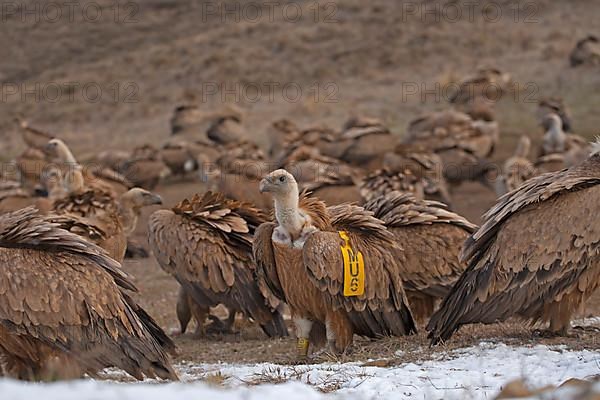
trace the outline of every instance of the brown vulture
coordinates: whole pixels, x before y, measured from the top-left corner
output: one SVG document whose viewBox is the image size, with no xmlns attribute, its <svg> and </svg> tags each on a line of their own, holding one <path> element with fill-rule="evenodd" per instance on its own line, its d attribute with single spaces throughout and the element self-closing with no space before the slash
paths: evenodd
<svg viewBox="0 0 600 400">
<path fill-rule="evenodd" d="M 33 207 L 0 216 L 0 331 L 0 360 L 6 374 L 17 379 L 38 380 L 76 378 L 86 373 L 94 376 L 105 367 L 118 367 L 140 380 L 145 377 L 158 377 L 166 379 L 178 379 L 166 353 L 174 350 L 174 345 L 157 324 L 124 290 L 136 290 L 117 262 L 107 256 L 103 250 L 78 236 L 59 228 L 45 217 L 39 216 Z"/>
<path fill-rule="evenodd" d="M 204 319 L 195 314 L 198 323 L 202 324 L 208 315 L 209 308 L 222 303 L 232 312 L 241 312 L 259 324 L 267 335 L 271 337 L 287 336 L 287 330 L 281 314 L 277 309 L 279 302 L 275 297 L 265 297 L 254 278 L 256 266 L 252 259 L 252 246 L 254 230 L 267 219 L 260 210 L 248 204 L 228 199 L 219 193 L 206 192 L 203 196 L 195 195 L 191 200 L 185 199 L 170 210 L 158 210 L 149 217 L 149 240 L 150 246 L 160 266 L 177 280 L 186 292 L 204 312 Z"/>
<path fill-rule="evenodd" d="M 600 203 L 600 143 L 596 143 L 595 152 L 582 164 L 554 173 L 548 173 L 530 179 L 518 189 L 503 196 L 484 216 L 485 222 L 464 244 L 461 257 L 469 266 L 429 322 L 428 331 L 433 343 L 447 340 L 462 325 L 473 323 L 492 323 L 516 316 L 532 322 L 548 321 L 550 334 L 567 334 L 572 317 L 600 284 L 600 224 L 596 223 L 597 208 Z"/>
<path fill-rule="evenodd" d="M 391 192 L 365 204 L 363 208 L 374 213 L 374 216 L 382 220 L 402 248 L 392 248 L 410 304 L 413 315 L 416 319 L 423 322 L 432 315 L 437 301 L 445 297 L 466 268 L 466 264 L 459 259 L 459 253 L 463 243 L 477 227 L 461 216 L 448 210 L 444 204 L 437 202 L 417 199 L 409 193 Z"/>
<path fill-rule="evenodd" d="M 502 175 L 497 177 L 496 184 L 496 193 L 499 197 L 519 187 L 527 180 L 537 175 L 537 171 L 534 165 L 527 157 L 529 153 L 531 145 L 531 142 L 528 136 L 524 135 L 519 139 L 514 155 L 509 158 L 505 161 L 502 170 Z"/>
<path fill-rule="evenodd" d="M 361 207 L 347 204 L 328 207 L 321 201 L 300 195 L 297 182 L 289 172 L 281 169 L 268 174 L 260 183 L 260 191 L 272 193 L 274 200 L 276 222 L 268 222 L 261 225 L 256 231 L 253 250 L 258 269 L 259 284 L 271 290 L 273 294 L 289 305 L 298 338 L 298 356 L 302 358 L 308 356 L 309 338 L 313 345 L 323 344 L 326 338 L 328 351 L 337 353 L 345 350 L 352 342 L 354 334 L 370 337 L 380 337 L 390 335 L 405 335 L 414 333 L 416 329 L 404 290 L 399 269 L 392 250 L 396 245 L 393 235 L 387 230 L 383 222 Z"/>
</svg>

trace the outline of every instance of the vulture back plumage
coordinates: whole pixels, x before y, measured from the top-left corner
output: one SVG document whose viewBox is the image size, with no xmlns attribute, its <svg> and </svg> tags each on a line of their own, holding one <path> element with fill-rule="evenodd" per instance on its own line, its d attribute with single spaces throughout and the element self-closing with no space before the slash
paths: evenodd
<svg viewBox="0 0 600 400">
<path fill-rule="evenodd" d="M 504 320 L 515 315 L 531 321 L 549 321 L 551 332 L 564 334 L 569 327 L 571 316 L 594 291 L 600 282 L 600 227 L 593 218 L 600 200 L 600 154 L 595 154 L 580 165 L 554 173 L 547 173 L 530 179 L 518 189 L 503 196 L 484 216 L 485 222 L 464 244 L 461 256 L 469 266 L 429 322 L 428 330 L 433 343 L 446 340 L 462 325 L 476 322 L 491 323 Z"/>
<path fill-rule="evenodd" d="M 418 199 L 409 193 L 391 192 L 386 195 L 372 200 L 364 205 L 365 209 L 373 212 L 375 216 L 383 221 L 401 247 L 394 250 L 394 255 L 399 265 L 399 269 L 410 303 L 413 313 L 417 319 L 423 321 L 431 315 L 438 299 L 444 298 L 467 266 L 459 259 L 460 248 L 465 240 L 477 227 L 461 216 L 448 210 L 446 205 L 437 202 Z"/>
<path fill-rule="evenodd" d="M 254 231 L 258 225 L 265 221 L 264 213 L 249 204 L 227 199 L 220 193 L 207 192 L 203 196 L 195 195 L 191 200 L 185 199 L 170 210 L 159 210 L 151 215 L 149 221 L 149 240 L 151 248 L 160 266 L 175 278 L 195 301 L 206 308 L 222 304 L 234 311 L 240 311 L 260 324 L 265 333 L 271 337 L 288 335 L 281 313 L 275 309 L 279 304 L 275 298 L 265 297 L 254 279 L 255 264 L 252 259 L 252 244 Z"/>
<path fill-rule="evenodd" d="M 103 368 L 115 366 L 124 370 L 136 378 L 153 377 L 177 379 L 166 352 L 174 351 L 174 345 L 153 319 L 123 291 L 136 289 L 118 263 L 112 259 L 100 248 L 69 232 L 59 228 L 44 217 L 39 216 L 33 207 L 0 216 L 0 295 L 5 300 L 0 303 L 0 356 L 9 375 L 23 379 L 44 379 L 61 377 L 69 365 L 77 371 L 74 377 L 86 373 L 94 375 Z"/>
</svg>

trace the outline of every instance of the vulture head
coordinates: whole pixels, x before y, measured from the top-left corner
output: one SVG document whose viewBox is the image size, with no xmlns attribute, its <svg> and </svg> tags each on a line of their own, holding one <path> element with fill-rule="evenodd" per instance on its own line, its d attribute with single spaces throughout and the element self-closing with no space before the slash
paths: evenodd
<svg viewBox="0 0 600 400">
<path fill-rule="evenodd" d="M 152 205 L 162 205 L 162 199 L 159 195 L 138 187 L 133 188 L 121 195 L 119 202 L 119 209 L 120 219 L 124 230 L 127 235 L 131 234 L 135 229 L 137 224 L 137 220 L 141 212 L 141 208 Z"/>
<path fill-rule="evenodd" d="M 53 157 L 58 158 L 61 162 L 73 164 L 77 164 L 77 163 L 72 153 L 66 144 L 62 140 L 54 138 L 50 140 L 47 144 L 45 149 L 46 153 Z"/>
<path fill-rule="evenodd" d="M 284 169 L 278 169 L 268 174 L 265 178 L 260 181 L 259 187 L 260 193 L 272 193 L 275 199 L 280 198 L 289 197 L 293 196 L 298 197 L 298 185 L 293 175 Z"/>
<path fill-rule="evenodd" d="M 542 124 L 545 129 L 549 131 L 552 130 L 561 130 L 561 132 L 563 127 L 562 124 L 562 120 L 559 115 L 558 115 L 554 113 L 549 113 L 544 117 L 543 122 Z"/>
<path fill-rule="evenodd" d="M 527 158 L 528 154 L 529 154 L 531 145 L 531 141 L 529 137 L 525 135 L 522 135 L 519 140 L 516 148 L 515 155 L 515 156 L 525 158 Z"/>
<path fill-rule="evenodd" d="M 153 205 L 162 205 L 162 199 L 159 195 L 138 187 L 136 187 L 124 193 L 121 197 L 120 203 L 123 205 L 128 206 L 135 210 L 139 212 L 142 207 Z"/>
</svg>

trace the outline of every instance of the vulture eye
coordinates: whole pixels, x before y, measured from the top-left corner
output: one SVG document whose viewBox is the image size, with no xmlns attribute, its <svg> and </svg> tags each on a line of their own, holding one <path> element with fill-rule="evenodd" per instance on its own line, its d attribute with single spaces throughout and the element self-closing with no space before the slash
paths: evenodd
<svg viewBox="0 0 600 400">
<path fill-rule="evenodd" d="M 285 176 L 281 176 L 279 179 L 280 182 L 285 182 Z"/>
</svg>

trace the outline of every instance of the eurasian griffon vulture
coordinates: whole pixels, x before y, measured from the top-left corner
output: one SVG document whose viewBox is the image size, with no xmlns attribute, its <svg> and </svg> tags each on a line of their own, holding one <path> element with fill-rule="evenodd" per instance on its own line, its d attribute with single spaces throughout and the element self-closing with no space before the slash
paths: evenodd
<svg viewBox="0 0 600 400">
<path fill-rule="evenodd" d="M 594 154 L 581 164 L 559 172 L 540 175 L 529 180 L 516 190 L 504 196 L 486 213 L 483 225 L 466 241 L 460 257 L 469 263 L 467 269 L 429 322 L 428 329 L 432 344 L 447 340 L 462 325 L 474 323 L 492 323 L 516 316 L 532 322 L 549 321 L 549 332 L 562 335 L 567 333 L 573 315 L 600 284 L 600 224 L 596 223 L 597 208 L 600 203 L 600 143 L 596 143 Z"/>
<path fill-rule="evenodd" d="M 0 359 L 6 373 L 14 378 L 32 380 L 81 377 L 84 373 L 92 375 L 107 367 L 119 367 L 141 381 L 145 376 L 177 380 L 177 376 L 171 365 L 167 353 L 174 350 L 174 345 L 153 319 L 123 291 L 136 289 L 118 264 L 101 249 L 78 236 L 62 229 L 38 214 L 33 207 L 0 216 L 0 304 Z"/>
<path fill-rule="evenodd" d="M 498 197 L 519 187 L 527 180 L 533 177 L 537 174 L 537 171 L 533 164 L 527 157 L 529 153 L 531 145 L 531 142 L 528 136 L 524 135 L 519 140 L 514 154 L 506 160 L 503 166 L 501 176 L 498 176 L 495 186 L 496 186 L 496 193 Z"/>
<path fill-rule="evenodd" d="M 300 197 L 297 183 L 291 173 L 280 169 L 269 174 L 260 183 L 260 191 L 273 194 L 276 222 L 263 223 L 256 231 L 253 249 L 258 271 L 259 285 L 268 288 L 275 296 L 289 304 L 298 339 L 298 355 L 305 358 L 308 354 L 309 337 L 314 338 L 313 345 L 322 343 L 326 337 L 329 350 L 337 353 L 345 350 L 352 342 L 354 334 L 371 337 L 380 337 L 388 335 L 407 335 L 415 332 L 415 326 L 404 290 L 398 265 L 391 250 L 396 244 L 392 235 L 380 220 L 361 207 L 345 204 L 327 208 L 323 202 L 304 196 Z"/>
<path fill-rule="evenodd" d="M 210 307 L 223 304 L 232 312 L 241 312 L 259 324 L 269 337 L 287 336 L 287 330 L 281 314 L 277 309 L 279 302 L 275 297 L 265 297 L 254 278 L 256 267 L 251 255 L 254 230 L 267 219 L 260 210 L 246 203 L 226 199 L 222 194 L 207 192 L 202 196 L 196 195 L 191 200 L 185 199 L 170 210 L 158 210 L 149 217 L 149 240 L 150 246 L 160 266 L 177 280 L 186 292 L 203 310 L 206 318 Z M 201 325 L 205 318 L 195 316 Z"/>
</svg>

